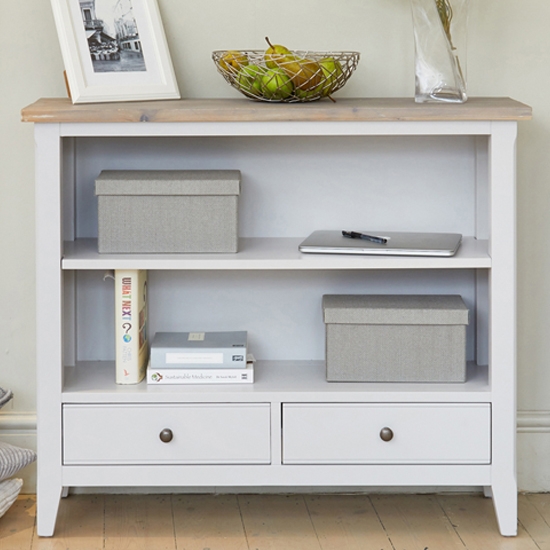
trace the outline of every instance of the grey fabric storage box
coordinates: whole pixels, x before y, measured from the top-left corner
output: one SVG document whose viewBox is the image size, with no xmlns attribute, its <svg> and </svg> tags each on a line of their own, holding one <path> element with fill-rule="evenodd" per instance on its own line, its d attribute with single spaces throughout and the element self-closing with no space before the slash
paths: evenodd
<svg viewBox="0 0 550 550">
<path fill-rule="evenodd" d="M 95 191 L 98 198 L 98 248 L 100 253 L 235 253 L 238 247 L 238 197 L 240 193 L 241 173 L 236 170 L 194 170 L 160 171 L 101 171 L 96 181 Z"/>
<path fill-rule="evenodd" d="M 402 382 L 464 382 L 466 378 L 466 330 L 469 312 L 461 297 L 456 295 L 324 295 L 323 300 L 323 310 L 326 327 L 326 375 L 328 381 Z"/>
</svg>

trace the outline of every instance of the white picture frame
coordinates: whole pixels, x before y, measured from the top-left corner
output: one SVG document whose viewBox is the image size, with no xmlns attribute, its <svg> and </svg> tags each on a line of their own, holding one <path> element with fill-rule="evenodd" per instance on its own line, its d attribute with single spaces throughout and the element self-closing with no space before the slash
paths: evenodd
<svg viewBox="0 0 550 550">
<path fill-rule="evenodd" d="M 51 0 L 72 103 L 82 103 L 168 99 L 179 99 L 180 95 L 158 7 L 157 0 Z"/>
</svg>

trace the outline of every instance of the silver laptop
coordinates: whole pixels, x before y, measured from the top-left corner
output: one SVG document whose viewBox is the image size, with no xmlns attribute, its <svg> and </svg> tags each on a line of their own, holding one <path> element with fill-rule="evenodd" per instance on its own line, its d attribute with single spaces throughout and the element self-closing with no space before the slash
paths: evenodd
<svg viewBox="0 0 550 550">
<path fill-rule="evenodd" d="M 314 232 L 299 245 L 299 251 L 305 253 L 344 254 L 386 255 L 423 256 L 453 256 L 459 248 L 463 235 L 455 233 L 420 233 L 363 231 L 359 232 L 365 237 L 373 236 L 386 241 L 385 243 L 369 241 L 364 238 L 350 238 L 342 235 L 342 231 L 334 230 L 320 230 Z"/>
</svg>

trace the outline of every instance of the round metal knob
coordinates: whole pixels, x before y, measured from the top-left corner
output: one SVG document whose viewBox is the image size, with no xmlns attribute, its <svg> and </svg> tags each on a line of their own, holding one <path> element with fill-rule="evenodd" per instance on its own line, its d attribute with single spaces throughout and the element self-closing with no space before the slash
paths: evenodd
<svg viewBox="0 0 550 550">
<path fill-rule="evenodd" d="M 159 436 L 162 442 L 168 443 L 169 442 L 173 439 L 173 434 L 172 430 L 168 429 L 164 429 L 160 432 Z"/>
<path fill-rule="evenodd" d="M 388 427 L 384 427 L 380 432 L 380 437 L 383 441 L 388 442 L 392 439 L 394 435 L 392 430 Z"/>
</svg>

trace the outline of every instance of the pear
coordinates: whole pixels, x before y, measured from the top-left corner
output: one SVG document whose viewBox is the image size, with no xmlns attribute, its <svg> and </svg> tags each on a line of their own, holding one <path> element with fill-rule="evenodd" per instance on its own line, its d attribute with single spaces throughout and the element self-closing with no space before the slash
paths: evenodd
<svg viewBox="0 0 550 550">
<path fill-rule="evenodd" d="M 268 37 L 264 37 L 269 46 L 264 55 L 264 58 L 266 66 L 271 69 L 276 69 L 279 65 L 279 63 L 284 61 L 287 56 L 292 56 L 291 51 L 287 48 L 281 45 L 272 45 Z"/>
<path fill-rule="evenodd" d="M 293 91 L 293 85 L 289 77 L 279 68 L 275 68 L 273 69 L 268 69 L 265 73 L 261 80 L 261 89 L 264 97 L 268 99 L 281 100 L 290 96 Z"/>
<path fill-rule="evenodd" d="M 295 88 L 305 91 L 310 91 L 316 88 L 320 84 L 323 79 L 323 73 L 318 63 L 314 61 L 295 56 L 288 48 L 280 45 L 272 45 L 267 36 L 266 40 L 270 47 L 266 51 L 264 55 L 266 66 L 272 69 L 278 68 L 282 69 L 291 80 Z"/>
<path fill-rule="evenodd" d="M 248 65 L 248 60 L 247 56 L 238 51 L 234 50 L 229 50 L 220 58 L 219 62 L 219 66 L 225 71 L 233 73 L 237 73 L 241 68 Z"/>
<path fill-rule="evenodd" d="M 343 71 L 342 66 L 339 61 L 336 60 L 332 57 L 326 57 L 319 61 L 320 66 L 324 77 L 324 83 L 322 87 L 322 95 L 326 96 L 332 92 L 339 84 Z"/>
<path fill-rule="evenodd" d="M 322 96 L 322 83 L 320 86 L 312 90 L 304 91 L 298 88 L 294 89 L 294 95 L 301 101 L 312 101 L 318 99 Z"/>
<path fill-rule="evenodd" d="M 237 76 L 237 82 L 240 89 L 245 92 L 255 96 L 262 96 L 262 88 L 261 84 L 262 78 L 266 71 L 266 69 L 257 65 L 248 65 L 241 68 Z"/>
<path fill-rule="evenodd" d="M 322 82 L 324 78 L 323 73 L 320 66 L 317 62 L 310 60 L 293 56 L 289 56 L 285 61 L 279 64 L 280 68 L 287 74 L 296 88 L 305 91 L 311 91 L 317 88 Z"/>
</svg>

